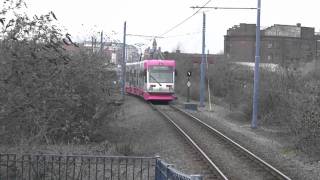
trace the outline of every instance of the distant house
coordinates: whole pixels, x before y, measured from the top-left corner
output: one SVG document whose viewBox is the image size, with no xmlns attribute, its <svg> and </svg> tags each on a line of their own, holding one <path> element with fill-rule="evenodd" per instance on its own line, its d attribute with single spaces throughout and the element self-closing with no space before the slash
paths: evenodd
<svg viewBox="0 0 320 180">
<path fill-rule="evenodd" d="M 135 62 L 139 61 L 140 57 L 139 51 L 135 46 L 131 45 L 127 45 L 126 48 L 126 62 Z"/>
<path fill-rule="evenodd" d="M 104 42 L 102 45 L 102 51 L 104 55 L 109 58 L 109 62 L 116 65 L 117 64 L 121 64 L 121 63 L 123 60 L 123 55 L 122 57 L 123 51 L 123 43 L 113 42 Z M 126 45 L 126 62 L 133 62 L 138 60 L 139 58 L 139 52 L 137 48 L 135 46 L 131 45 Z M 92 41 L 85 41 L 84 40 L 83 45 L 88 51 L 96 52 L 100 52 L 101 50 L 101 44 L 100 42 Z"/>
<path fill-rule="evenodd" d="M 318 43 L 319 35 L 316 34 L 314 28 L 310 27 L 302 27 L 299 23 L 296 25 L 282 25 L 276 24 L 261 31 L 261 62 L 270 63 L 278 63 L 278 64 L 290 62 L 311 61 L 317 58 L 317 49 L 319 49 Z M 242 23 L 240 24 L 228 29 L 224 39 L 224 55 L 226 60 L 252 62 L 255 60 L 255 36 L 256 24 L 246 24 Z"/>
</svg>

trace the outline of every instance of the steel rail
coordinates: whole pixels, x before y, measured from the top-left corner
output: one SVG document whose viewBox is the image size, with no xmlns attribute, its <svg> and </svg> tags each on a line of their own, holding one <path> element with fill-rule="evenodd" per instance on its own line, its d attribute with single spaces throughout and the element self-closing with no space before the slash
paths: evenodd
<svg viewBox="0 0 320 180">
<path fill-rule="evenodd" d="M 260 158 L 256 155 L 233 140 L 216 129 L 212 127 L 206 123 L 202 121 L 198 118 L 187 112 L 175 106 L 171 105 L 169 106 L 176 110 L 195 120 L 205 127 L 207 128 L 211 131 L 227 141 L 230 144 L 235 147 L 239 149 L 243 152 L 249 157 L 258 162 L 262 165 L 268 169 L 268 171 L 279 178 L 287 180 L 292 180 L 288 176 L 283 173 L 268 163 Z"/>
<path fill-rule="evenodd" d="M 218 172 L 218 174 L 222 179 L 227 180 L 228 180 L 227 176 L 225 175 L 224 174 L 220 169 L 209 157 L 197 144 L 194 140 L 173 121 L 168 115 L 164 113 L 160 110 L 150 103 L 151 107 L 157 111 L 158 112 L 174 126 L 182 135 L 203 157 L 209 164 L 214 169 Z"/>
</svg>

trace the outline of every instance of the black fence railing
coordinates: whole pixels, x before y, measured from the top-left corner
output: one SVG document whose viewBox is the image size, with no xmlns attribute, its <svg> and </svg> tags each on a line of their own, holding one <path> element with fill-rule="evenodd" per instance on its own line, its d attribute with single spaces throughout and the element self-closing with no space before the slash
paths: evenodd
<svg viewBox="0 0 320 180">
<path fill-rule="evenodd" d="M 118 156 L 99 156 L 77 155 L 37 155 L 25 154 L 21 155 L 17 154 L 0 154 L 0 180 L 201 180 L 203 176 L 195 175 L 187 175 L 180 172 L 175 169 L 170 165 L 159 159 L 159 157 L 140 157 Z"/>
<path fill-rule="evenodd" d="M 4 154 L 0 154 L 0 180 L 124 180 L 148 180 L 155 179 L 155 157 L 137 157 L 115 156 L 83 156 L 45 155 L 30 155 Z"/>
<path fill-rule="evenodd" d="M 166 163 L 158 158 L 156 161 L 155 180 L 201 180 L 204 178 L 200 175 L 188 175 L 178 171 L 169 164 Z"/>
</svg>

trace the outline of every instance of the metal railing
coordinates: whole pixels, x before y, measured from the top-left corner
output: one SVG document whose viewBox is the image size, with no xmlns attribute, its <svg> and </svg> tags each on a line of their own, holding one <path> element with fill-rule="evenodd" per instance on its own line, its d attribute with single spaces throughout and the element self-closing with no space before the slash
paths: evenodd
<svg viewBox="0 0 320 180">
<path fill-rule="evenodd" d="M 156 161 L 155 180 L 201 180 L 203 179 L 201 175 L 188 175 L 178 171 L 176 169 L 175 170 L 171 164 L 168 164 L 161 160 L 157 158 Z"/>
<path fill-rule="evenodd" d="M 100 156 L 78 155 L 53 155 L 41 154 L 37 155 L 27 154 L 0 154 L 0 180 L 125 180 L 170 180 L 201 180 L 203 176 L 195 175 L 189 176 L 178 171 L 173 168 L 172 165 L 167 164 L 158 157 L 146 157 L 112 156 Z"/>
<path fill-rule="evenodd" d="M 32 155 L 26 154 L 22 155 L 12 154 L 0 154 L 0 179 L 3 180 L 47 180 L 90 180 L 124 180 L 145 180 L 145 179 L 149 180 L 154 179 L 155 161 L 155 157 L 137 157 L 115 156 L 75 156 L 53 155 Z"/>
</svg>

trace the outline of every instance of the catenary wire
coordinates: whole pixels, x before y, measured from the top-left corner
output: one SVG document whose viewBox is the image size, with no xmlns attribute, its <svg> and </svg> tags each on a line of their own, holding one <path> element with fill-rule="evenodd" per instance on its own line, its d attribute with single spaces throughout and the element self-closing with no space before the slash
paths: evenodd
<svg viewBox="0 0 320 180">
<path fill-rule="evenodd" d="M 194 16 L 204 7 L 212 1 L 210 0 L 208 1 L 194 13 L 193 14 L 182 21 L 168 30 L 159 36 L 165 36 L 163 35 L 167 34 L 181 25 L 190 19 Z"/>
</svg>

